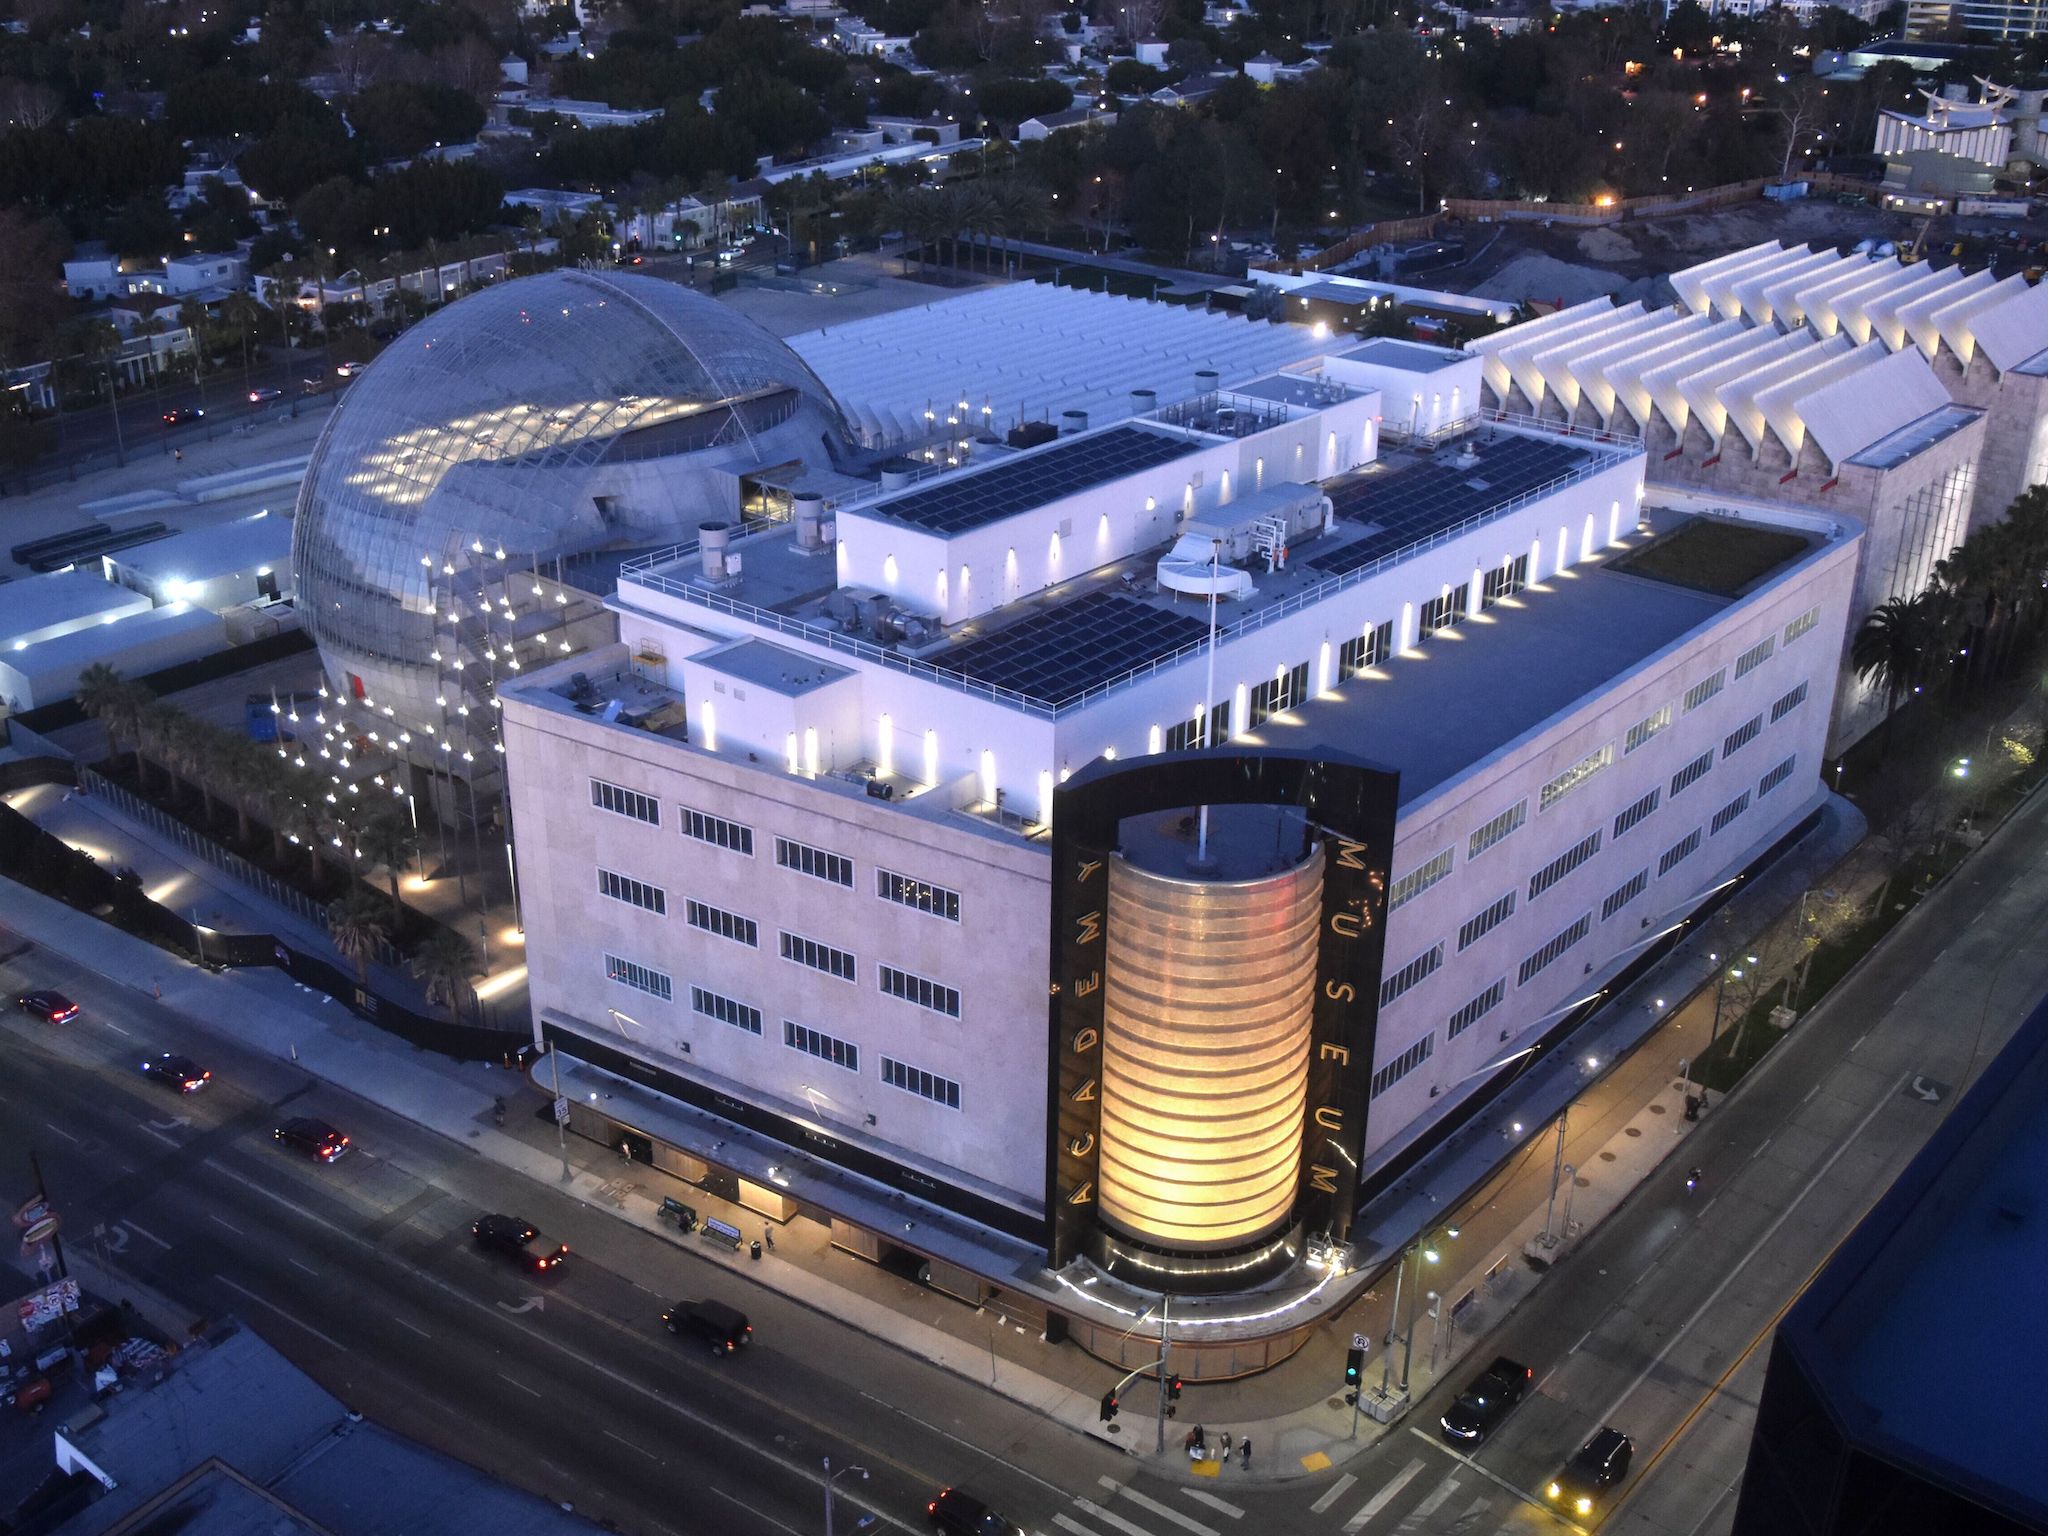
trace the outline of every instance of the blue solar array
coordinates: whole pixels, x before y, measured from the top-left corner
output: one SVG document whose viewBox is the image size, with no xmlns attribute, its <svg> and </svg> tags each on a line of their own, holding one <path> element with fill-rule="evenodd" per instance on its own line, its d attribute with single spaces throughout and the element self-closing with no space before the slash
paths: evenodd
<svg viewBox="0 0 2048 1536">
<path fill-rule="evenodd" d="M 1339 518 L 1378 526 L 1376 532 L 1320 555 L 1306 556 L 1306 563 L 1332 576 L 1345 574 L 1508 502 L 1568 473 L 1595 457 L 1590 451 L 1556 442 L 1506 435 L 1489 444 L 1473 444 L 1481 462 L 1467 469 L 1440 459 L 1370 475 L 1326 488 Z"/>
<path fill-rule="evenodd" d="M 1098 591 L 931 658 L 937 666 L 1056 705 L 1096 684 L 1142 666 L 1206 636 L 1207 624 L 1112 592 Z"/>
<path fill-rule="evenodd" d="M 1018 513 L 1184 456 L 1205 445 L 1199 441 L 1126 426 L 1026 453 L 987 470 L 960 476 L 879 504 L 875 509 L 880 514 L 942 535 L 980 527 Z"/>
</svg>

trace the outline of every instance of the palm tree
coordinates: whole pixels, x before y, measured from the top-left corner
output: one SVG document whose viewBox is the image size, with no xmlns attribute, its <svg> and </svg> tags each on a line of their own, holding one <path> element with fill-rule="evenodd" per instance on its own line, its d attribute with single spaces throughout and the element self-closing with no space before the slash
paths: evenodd
<svg viewBox="0 0 2048 1536">
<path fill-rule="evenodd" d="M 128 738 L 138 781 L 141 775 L 141 718 L 146 705 L 155 698 L 145 686 L 127 681 L 112 667 L 104 663 L 94 663 L 79 674 L 77 700 L 82 710 L 90 717 L 100 721 L 107 735 L 109 751 L 114 751 L 119 737 Z"/>
<path fill-rule="evenodd" d="M 250 807 L 253 802 L 261 799 L 275 775 L 278 761 L 270 748 L 233 732 L 219 732 L 213 766 L 217 781 L 233 804 L 237 818 L 237 842 L 246 850 L 252 839 Z"/>
<path fill-rule="evenodd" d="M 244 381 L 246 385 L 251 369 L 251 346 L 257 328 L 263 317 L 263 309 L 247 291 L 238 290 L 222 302 L 222 319 L 239 337 L 244 360 Z"/>
<path fill-rule="evenodd" d="M 147 755 L 164 774 L 164 788 L 168 793 L 173 789 L 175 780 L 176 734 L 185 716 L 164 702 L 153 698 L 143 705 L 139 713 L 137 726 L 138 734 L 147 744 Z M 138 765 L 138 782 L 142 780 Z"/>
<path fill-rule="evenodd" d="M 403 866 L 417 853 L 419 836 L 407 817 L 387 809 L 370 817 L 359 830 L 356 837 L 357 848 L 363 856 L 382 866 L 386 872 L 391 903 L 391 920 L 395 931 L 404 925 L 404 910 L 400 895 L 400 882 Z"/>
<path fill-rule="evenodd" d="M 207 333 L 208 317 L 203 305 L 192 299 L 186 299 L 178 306 L 179 323 L 190 332 L 193 346 L 194 380 L 202 408 L 205 404 L 204 376 L 210 343 Z"/>
<path fill-rule="evenodd" d="M 337 951 L 355 968 L 359 985 L 368 987 L 368 965 L 389 937 L 389 920 L 382 901 L 365 891 L 356 891 L 332 904 L 328 913 L 328 934 Z"/>
<path fill-rule="evenodd" d="M 1866 685 L 1883 691 L 1886 697 L 1885 730 L 1885 751 L 1890 752 L 1894 713 L 1907 692 L 1923 675 L 1935 626 L 1929 595 L 1924 593 L 1911 599 L 1890 598 L 1866 617 L 1853 639 L 1850 652 L 1851 667 Z"/>
<path fill-rule="evenodd" d="M 410 968 L 413 975 L 422 981 L 428 1002 L 448 1008 L 452 1018 L 459 1019 L 461 1002 L 472 993 L 469 978 L 478 969 L 474 947 L 466 938 L 447 928 L 437 928 L 434 933 L 413 950 Z"/>
</svg>

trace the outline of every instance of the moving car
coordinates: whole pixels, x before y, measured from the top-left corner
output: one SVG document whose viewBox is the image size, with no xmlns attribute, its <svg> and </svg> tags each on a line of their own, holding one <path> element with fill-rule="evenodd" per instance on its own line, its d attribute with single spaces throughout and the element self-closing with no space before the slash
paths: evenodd
<svg viewBox="0 0 2048 1536">
<path fill-rule="evenodd" d="M 927 1506 L 929 1520 L 933 1528 L 950 1536 L 1023 1536 L 1021 1528 L 992 1511 L 983 1501 L 956 1488 L 947 1487 L 939 1491 Z"/>
<path fill-rule="evenodd" d="M 1618 1430 L 1604 1426 L 1590 1438 L 1545 1490 L 1550 1501 L 1573 1514 L 1583 1516 L 1591 1513 L 1600 1494 L 1622 1480 L 1627 1475 L 1633 1452 L 1632 1441 Z"/>
<path fill-rule="evenodd" d="M 1440 1432 L 1446 1441 L 1458 1445 L 1477 1445 L 1527 1393 L 1533 1378 L 1532 1369 L 1505 1357 L 1499 1357 L 1468 1385 L 1440 1420 Z"/>
<path fill-rule="evenodd" d="M 688 1333 L 708 1343 L 714 1356 L 730 1355 L 751 1342 L 752 1327 L 745 1314 L 732 1307 L 714 1300 L 679 1302 L 661 1314 L 662 1321 L 672 1334 Z"/>
<path fill-rule="evenodd" d="M 274 1136 L 279 1143 L 323 1163 L 332 1163 L 346 1153 L 350 1144 L 349 1138 L 325 1121 L 308 1117 L 297 1117 L 286 1121 L 275 1129 Z"/>
<path fill-rule="evenodd" d="M 565 1262 L 569 1251 L 566 1245 L 550 1245 L 540 1238 L 538 1230 L 523 1218 L 499 1213 L 481 1215 L 473 1224 L 472 1232 L 480 1247 L 512 1257 L 526 1270 L 543 1274 L 553 1271 Z"/>
<path fill-rule="evenodd" d="M 201 407 L 179 407 L 162 413 L 162 421 L 167 427 L 195 422 L 204 418 L 205 412 Z"/>
<path fill-rule="evenodd" d="M 284 391 L 281 387 L 264 386 L 251 389 L 246 398 L 250 404 L 260 404 L 278 400 L 284 397 Z"/>
<path fill-rule="evenodd" d="M 77 1017 L 80 1008 L 66 996 L 53 990 L 36 990 L 17 997 L 17 1004 L 23 1011 L 52 1024 L 65 1023 Z"/>
<path fill-rule="evenodd" d="M 358 375 L 364 365 L 354 361 L 345 361 L 336 365 L 335 372 L 338 377 L 345 379 L 351 379 Z"/>
<path fill-rule="evenodd" d="M 182 1094 L 195 1092 L 205 1087 L 211 1078 L 211 1072 L 184 1056 L 166 1052 L 143 1060 L 138 1067 L 145 1076 Z"/>
</svg>

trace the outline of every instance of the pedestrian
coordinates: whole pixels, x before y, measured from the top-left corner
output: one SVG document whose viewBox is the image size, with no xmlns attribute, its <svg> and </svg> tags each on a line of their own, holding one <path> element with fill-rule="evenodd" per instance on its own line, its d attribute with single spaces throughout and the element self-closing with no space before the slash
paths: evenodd
<svg viewBox="0 0 2048 1536">
<path fill-rule="evenodd" d="M 1247 1434 L 1240 1442 L 1241 1456 L 1243 1469 L 1248 1471 L 1250 1465 L 1252 1450 L 1251 1440 Z"/>
<path fill-rule="evenodd" d="M 182 449 L 174 449 L 174 462 L 182 462 L 183 456 Z"/>
<path fill-rule="evenodd" d="M 773 1252 L 775 1249 L 775 1241 L 772 1227 L 764 1230 L 764 1235 L 768 1251 Z"/>
<path fill-rule="evenodd" d="M 1232 1439 L 1230 1432 L 1224 1431 L 1221 1435 L 1221 1458 L 1227 1462 L 1231 1455 Z"/>
</svg>

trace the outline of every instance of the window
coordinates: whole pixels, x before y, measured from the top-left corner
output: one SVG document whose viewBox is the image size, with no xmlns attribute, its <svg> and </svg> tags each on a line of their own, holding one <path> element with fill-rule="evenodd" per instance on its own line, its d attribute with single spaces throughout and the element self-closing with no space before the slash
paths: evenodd
<svg viewBox="0 0 2048 1536">
<path fill-rule="evenodd" d="M 1444 954 L 1444 945 L 1440 942 L 1430 949 L 1409 962 L 1383 981 L 1380 992 L 1380 1003 L 1383 1008 L 1440 968 Z"/>
<path fill-rule="evenodd" d="M 1672 777 L 1669 794 L 1674 798 L 1695 783 L 1713 767 L 1714 755 L 1710 750 L 1683 767 Z"/>
<path fill-rule="evenodd" d="M 882 1076 L 885 1083 L 955 1110 L 960 1108 L 960 1087 L 958 1083 L 885 1056 L 882 1060 Z"/>
<path fill-rule="evenodd" d="M 1417 1041 L 1374 1074 L 1371 1085 L 1371 1097 L 1377 1098 L 1432 1056 L 1434 1045 L 1434 1034 Z"/>
<path fill-rule="evenodd" d="M 1518 971 L 1518 985 L 1525 985 L 1544 969 L 1590 933 L 1592 917 L 1590 911 L 1561 931 L 1523 961 Z"/>
<path fill-rule="evenodd" d="M 1629 729 L 1624 739 L 1624 755 L 1631 753 L 1670 725 L 1672 718 L 1672 706 L 1667 704 Z"/>
<path fill-rule="evenodd" d="M 1661 878 L 1699 849 L 1703 841 L 1703 830 L 1697 828 L 1669 849 L 1660 857 L 1657 875 Z"/>
<path fill-rule="evenodd" d="M 666 914 L 666 896 L 662 889 L 600 867 L 597 871 L 597 883 L 601 895 L 662 915 Z"/>
<path fill-rule="evenodd" d="M 672 1000 L 673 991 L 671 976 L 661 972 L 608 953 L 605 957 L 607 979 L 617 982 L 666 1001 Z"/>
<path fill-rule="evenodd" d="M 600 809 L 656 826 L 660 825 L 660 811 L 658 802 L 651 797 L 630 789 L 594 778 L 590 780 L 592 804 Z"/>
<path fill-rule="evenodd" d="M 1762 729 L 1763 723 L 1762 714 L 1752 718 L 1725 738 L 1721 756 L 1725 759 L 1755 739 Z"/>
<path fill-rule="evenodd" d="M 1690 688 L 1684 697 L 1684 710 L 1688 713 L 1704 704 L 1719 693 L 1725 685 L 1727 673 L 1725 668 Z"/>
<path fill-rule="evenodd" d="M 1341 644 L 1339 655 L 1339 671 L 1341 677 L 1355 676 L 1369 668 L 1383 663 L 1390 658 L 1392 647 L 1392 621 L 1387 621 Z"/>
<path fill-rule="evenodd" d="M 853 1072 L 859 1072 L 859 1048 L 855 1044 L 834 1038 L 820 1031 L 785 1020 L 785 1045 Z"/>
<path fill-rule="evenodd" d="M 1788 757 L 1763 776 L 1758 785 L 1757 797 L 1759 801 L 1785 782 L 1792 775 L 1797 757 Z"/>
<path fill-rule="evenodd" d="M 1453 629 L 1465 619 L 1469 593 L 1469 581 L 1437 598 L 1430 600 L 1421 607 L 1418 625 L 1418 637 L 1426 638 L 1441 630 Z"/>
<path fill-rule="evenodd" d="M 1714 814 L 1710 824 L 1710 834 L 1717 835 L 1748 809 L 1752 798 L 1751 792 L 1746 790 Z"/>
<path fill-rule="evenodd" d="M 1489 608 L 1502 599 L 1520 592 L 1527 585 L 1528 555 L 1522 554 L 1487 572 L 1484 577 L 1482 587 L 1482 609 Z"/>
<path fill-rule="evenodd" d="M 1736 660 L 1734 675 L 1738 681 L 1769 659 L 1774 654 L 1776 646 L 1776 635 L 1766 635 L 1762 640 L 1741 654 Z"/>
<path fill-rule="evenodd" d="M 959 922 L 960 898 L 959 893 L 886 869 L 877 869 L 877 895 L 883 899 L 953 922 Z"/>
<path fill-rule="evenodd" d="M 1809 682 L 1803 681 L 1793 689 L 1773 703 L 1770 712 L 1770 723 L 1776 724 L 1802 704 L 1808 696 Z"/>
<path fill-rule="evenodd" d="M 853 862 L 841 855 L 778 837 L 775 842 L 778 866 L 851 889 L 853 883 Z"/>
<path fill-rule="evenodd" d="M 1248 696 L 1248 729 L 1256 729 L 1263 721 L 1300 703 L 1306 698 L 1309 669 L 1306 661 L 1274 678 L 1254 686 Z"/>
<path fill-rule="evenodd" d="M 1532 901 L 1586 862 L 1598 852 L 1602 842 L 1603 833 L 1597 829 L 1579 843 L 1549 863 L 1530 878 L 1528 896 Z"/>
<path fill-rule="evenodd" d="M 1517 899 L 1517 892 L 1510 890 L 1464 923 L 1459 930 L 1458 949 L 1462 952 L 1513 914 Z"/>
<path fill-rule="evenodd" d="M 1169 728 L 1165 736 L 1165 750 L 1173 752 L 1201 749 L 1210 745 L 1210 740 L 1204 738 L 1198 710 L 1190 718 Z M 1226 700 L 1213 706 L 1211 710 L 1211 726 L 1214 740 L 1227 740 L 1230 733 L 1231 703 Z"/>
<path fill-rule="evenodd" d="M 686 901 L 686 920 L 690 926 L 751 947 L 758 946 L 758 929 L 751 919 L 693 900 Z"/>
<path fill-rule="evenodd" d="M 1613 825 L 1613 835 L 1617 840 L 1642 822 L 1658 808 L 1663 793 L 1660 787 L 1652 790 L 1618 814 Z"/>
<path fill-rule="evenodd" d="M 1520 828 L 1526 822 L 1527 802 L 1523 800 L 1495 816 L 1472 834 L 1469 841 L 1468 857 L 1475 858 Z"/>
<path fill-rule="evenodd" d="M 1783 643 L 1789 645 L 1818 626 L 1820 615 L 1819 610 L 1816 606 L 1786 624 L 1783 634 Z"/>
<path fill-rule="evenodd" d="M 856 961 L 853 955 L 806 937 L 783 931 L 780 935 L 780 951 L 782 958 L 851 983 L 856 982 Z"/>
<path fill-rule="evenodd" d="M 1448 876 L 1453 868 L 1454 849 L 1446 848 L 1419 867 L 1393 881 L 1389 896 L 1389 910 L 1397 908 Z"/>
<path fill-rule="evenodd" d="M 1451 1015 L 1448 1023 L 1447 1038 L 1454 1039 L 1504 1000 L 1506 983 L 1504 976 L 1473 998 Z"/>
<path fill-rule="evenodd" d="M 706 814 L 685 806 L 679 807 L 682 835 L 751 857 L 753 853 L 753 831 L 748 826 Z"/>
<path fill-rule="evenodd" d="M 878 969 L 880 990 L 890 995 L 923 1008 L 955 1018 L 960 1017 L 960 996 L 957 990 L 920 976 L 882 964 Z"/>
<path fill-rule="evenodd" d="M 1611 742 L 1573 765 L 1544 785 L 1539 796 L 1539 813 L 1547 811 L 1559 800 L 1613 762 L 1613 746 Z"/>
<path fill-rule="evenodd" d="M 741 1029 L 758 1036 L 762 1034 L 762 1017 L 757 1008 L 693 985 L 691 989 L 691 1006 L 694 1013 Z"/>
<path fill-rule="evenodd" d="M 1650 872 L 1645 868 L 1606 897 L 1603 901 L 1601 909 L 1601 921 L 1608 920 L 1646 890 Z"/>
</svg>

